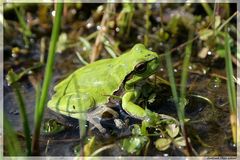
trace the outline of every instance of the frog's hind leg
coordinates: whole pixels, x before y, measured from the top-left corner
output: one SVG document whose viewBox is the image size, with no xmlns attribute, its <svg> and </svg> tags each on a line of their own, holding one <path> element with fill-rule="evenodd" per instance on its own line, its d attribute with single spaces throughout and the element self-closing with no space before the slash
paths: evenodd
<svg viewBox="0 0 240 160">
<path fill-rule="evenodd" d="M 88 112 L 87 116 L 87 120 L 91 123 L 102 133 L 106 132 L 106 131 L 105 127 L 104 129 L 100 122 L 104 113 L 106 112 L 110 113 L 113 117 L 115 119 L 119 116 L 117 112 L 114 110 L 108 107 L 104 106 L 99 106 L 101 107 L 98 107 L 93 110 Z"/>
</svg>

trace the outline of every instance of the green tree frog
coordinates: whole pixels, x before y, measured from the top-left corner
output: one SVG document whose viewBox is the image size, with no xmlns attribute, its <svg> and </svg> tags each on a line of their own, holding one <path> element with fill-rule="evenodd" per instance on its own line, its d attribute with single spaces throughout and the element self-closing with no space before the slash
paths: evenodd
<svg viewBox="0 0 240 160">
<path fill-rule="evenodd" d="M 129 115 L 135 118 L 142 119 L 146 116 L 145 109 L 135 104 L 141 93 L 141 82 L 148 77 L 156 72 L 160 64 L 159 57 L 156 53 L 146 49 L 143 44 L 136 44 L 131 50 L 116 58 L 110 59 L 102 59 L 78 69 L 54 87 L 55 94 L 52 97 L 48 104 L 49 108 L 64 115 L 79 119 L 85 119 L 91 123 L 102 132 L 106 132 L 100 123 L 103 112 L 107 112 L 117 119 L 118 113 L 111 108 L 110 101 L 112 101 L 113 97 L 121 97 L 122 107 Z"/>
</svg>

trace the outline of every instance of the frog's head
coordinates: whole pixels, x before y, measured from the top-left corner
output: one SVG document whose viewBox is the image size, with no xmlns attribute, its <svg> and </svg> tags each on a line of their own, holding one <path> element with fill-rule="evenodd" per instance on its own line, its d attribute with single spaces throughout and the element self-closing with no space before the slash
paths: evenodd
<svg viewBox="0 0 240 160">
<path fill-rule="evenodd" d="M 131 72 L 131 77 L 130 79 L 126 81 L 126 87 L 129 87 L 133 85 L 139 81 L 146 78 L 155 73 L 158 68 L 160 64 L 159 56 L 156 53 L 149 50 L 145 48 L 145 46 L 141 44 L 137 44 L 131 49 L 132 50 L 128 53 L 131 54 L 133 58 L 132 61 L 134 64 L 134 68 L 132 74 Z"/>
</svg>

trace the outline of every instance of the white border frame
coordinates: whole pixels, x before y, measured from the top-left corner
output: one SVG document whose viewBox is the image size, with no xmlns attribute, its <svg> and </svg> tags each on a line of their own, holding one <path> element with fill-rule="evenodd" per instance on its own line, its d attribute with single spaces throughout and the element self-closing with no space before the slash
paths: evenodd
<svg viewBox="0 0 240 160">
<path fill-rule="evenodd" d="M 1 118 L 0 123 L 0 153 L 3 153 L 3 52 L 4 54 L 3 49 L 3 25 L 1 23 L 3 23 L 3 5 L 1 2 L 0 4 L 0 120 Z M 2 10 L 2 14 L 1 12 Z M 2 156 L 1 154 L 0 156 Z"/>
<path fill-rule="evenodd" d="M 154 156 L 148 157 L 135 157 L 131 156 L 127 157 L 75 157 L 45 157 L 47 156 L 41 157 L 3 157 L 3 102 L 3 47 L 3 26 L 1 23 L 3 20 L 1 16 L 3 13 L 3 3 L 55 3 L 53 2 L 75 3 L 79 2 L 84 3 L 205 3 L 237 3 L 237 12 L 238 10 L 237 19 L 237 54 L 240 54 L 240 0 L 30 0 L 32 1 L 24 0 L 0 0 L 0 154 L 0 159 L 4 159 L 8 160 L 13 159 L 29 160 L 36 159 L 34 160 L 51 159 L 62 159 L 66 160 L 71 159 L 88 159 L 97 160 L 101 159 L 108 160 L 119 159 L 117 160 L 134 159 L 144 159 L 148 160 L 149 159 L 153 160 L 158 159 L 187 159 L 191 160 L 200 159 L 237 159 L 240 155 L 240 133 L 237 134 L 237 157 L 225 156 L 195 157 L 177 157 L 173 156 L 169 157 L 158 157 Z M 237 115 L 237 132 L 240 128 L 239 124 L 240 114 L 239 106 L 240 102 L 240 66 L 237 66 L 237 78 L 238 82 L 237 89 L 237 110 L 238 108 Z"/>
</svg>

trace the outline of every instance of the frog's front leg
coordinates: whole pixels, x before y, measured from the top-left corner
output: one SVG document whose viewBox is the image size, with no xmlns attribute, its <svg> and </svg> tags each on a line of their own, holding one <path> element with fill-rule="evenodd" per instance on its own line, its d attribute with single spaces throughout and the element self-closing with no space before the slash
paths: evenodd
<svg viewBox="0 0 240 160">
<path fill-rule="evenodd" d="M 122 107 L 126 112 L 132 116 L 137 118 L 142 119 L 144 118 L 146 114 L 144 109 L 134 103 L 138 98 L 140 94 L 141 93 L 137 90 L 132 90 L 134 91 L 127 91 L 122 98 Z"/>
</svg>

